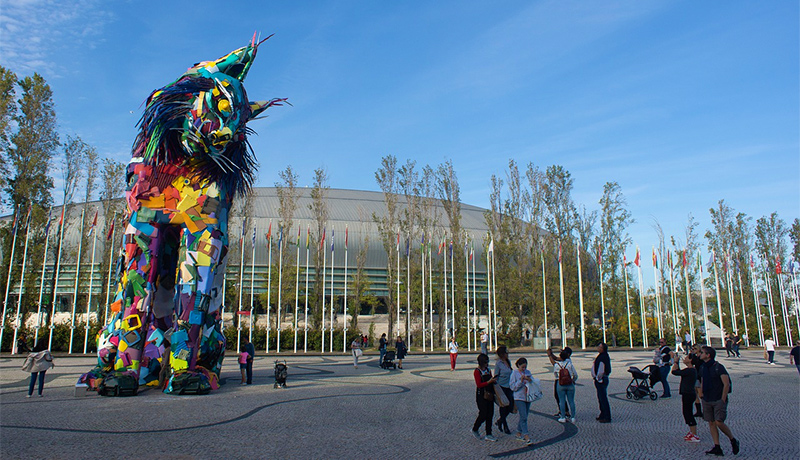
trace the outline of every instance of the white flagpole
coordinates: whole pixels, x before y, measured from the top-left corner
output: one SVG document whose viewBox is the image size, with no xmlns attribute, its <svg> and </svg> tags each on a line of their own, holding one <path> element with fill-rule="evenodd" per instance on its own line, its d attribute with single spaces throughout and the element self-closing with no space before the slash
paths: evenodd
<svg viewBox="0 0 800 460">
<path fill-rule="evenodd" d="M 542 244 L 540 253 L 542 268 L 542 277 L 543 299 L 543 309 L 545 340 L 545 346 L 548 347 L 550 346 L 547 312 L 547 306 L 546 283 L 546 277 L 544 255 L 544 249 Z"/>
<path fill-rule="evenodd" d="M 781 273 L 778 273 L 777 276 L 779 284 L 779 290 L 781 298 L 781 304 L 783 316 L 784 326 L 784 330 L 786 338 L 786 342 L 789 347 L 793 347 L 793 342 L 791 334 L 791 324 L 788 317 L 788 309 L 785 298 L 785 292 Z"/>
<path fill-rule="evenodd" d="M 81 223 L 79 235 L 79 246 L 76 261 L 75 286 L 74 288 L 71 319 L 69 349 L 68 354 L 72 354 L 72 349 L 74 332 L 76 308 L 79 283 L 80 269 L 80 264 L 82 252 L 82 239 L 84 228 L 85 207 L 81 214 Z"/>
<path fill-rule="evenodd" d="M 727 253 L 724 254 L 725 260 L 725 270 L 726 286 L 726 290 L 729 300 L 729 306 L 732 325 L 733 332 L 738 335 L 738 327 L 736 318 L 735 307 L 735 292 L 732 293 L 732 280 L 730 272 L 730 259 Z"/>
<path fill-rule="evenodd" d="M 115 211 L 112 223 L 111 235 L 109 253 L 109 263 L 106 287 L 106 296 L 104 310 L 104 318 L 102 324 L 108 321 L 108 309 L 110 298 L 111 287 L 117 283 L 112 283 L 111 276 L 112 278 L 112 269 L 114 257 L 114 247 L 116 227 L 114 225 L 118 214 Z"/>
<path fill-rule="evenodd" d="M 242 222 L 242 228 L 240 240 L 240 270 L 238 280 L 238 309 L 236 313 L 237 323 L 237 340 L 236 349 L 237 355 L 240 351 L 240 342 L 242 326 L 241 312 L 243 308 L 242 299 L 242 293 L 244 281 L 244 264 L 245 252 L 244 237 L 246 230 L 246 217 Z"/>
<path fill-rule="evenodd" d="M 58 280 L 60 272 L 62 250 L 63 236 L 65 224 L 65 204 L 62 204 L 62 216 L 60 224 L 59 237 L 58 251 L 56 264 L 55 281 L 53 290 L 52 309 L 49 321 L 49 332 L 48 349 L 52 349 L 52 344 L 55 312 L 58 287 Z"/>
<path fill-rule="evenodd" d="M 479 345 L 477 332 L 479 324 L 479 318 L 477 300 L 477 295 L 476 291 L 477 287 L 476 280 L 476 268 L 475 270 L 476 259 L 474 251 L 474 238 L 470 245 L 470 252 L 472 264 L 472 294 L 473 326 L 473 342 L 476 350 L 479 350 Z"/>
<path fill-rule="evenodd" d="M 759 338 L 759 345 L 763 346 L 764 339 L 762 317 L 760 304 L 758 300 L 757 285 L 754 264 L 752 260 L 752 254 L 749 255 L 750 261 L 750 272 L 751 282 L 755 308 Z"/>
<path fill-rule="evenodd" d="M 472 351 L 472 329 L 469 314 L 469 238 L 464 231 L 464 275 L 465 295 L 467 299 L 467 351 Z"/>
<path fill-rule="evenodd" d="M 406 341 L 409 347 L 413 345 L 412 344 L 410 333 L 410 314 L 411 310 L 410 295 L 410 267 L 410 235 L 407 235 L 407 246 L 406 250 L 407 254 L 407 279 L 406 288 L 407 298 L 407 302 L 406 335 Z"/>
<path fill-rule="evenodd" d="M 627 316 L 628 320 L 629 338 L 629 346 L 633 349 L 632 336 L 630 310 L 629 294 L 627 274 L 627 263 L 624 255 L 623 262 L 623 269 L 625 286 L 626 300 Z"/>
<path fill-rule="evenodd" d="M 13 262 L 16 246 L 17 232 L 19 225 L 21 206 L 17 204 L 16 215 L 16 221 L 13 230 L 14 232 L 12 240 L 12 244 L 11 255 L 9 260 L 8 273 L 3 308 L 2 320 L 0 322 L 0 346 L 2 343 L 2 339 L 5 328 L 5 321 L 7 312 L 9 291 L 14 263 Z M 12 352 L 14 346 L 12 343 Z"/>
<path fill-rule="evenodd" d="M 254 224 L 252 243 L 251 268 L 250 291 L 250 306 L 249 329 L 249 335 L 248 339 L 251 343 L 252 341 L 254 314 L 254 309 L 255 305 L 254 300 L 255 268 L 256 252 L 256 244 L 255 246 L 257 232 L 257 228 Z"/>
<path fill-rule="evenodd" d="M 279 271 L 278 290 L 277 313 L 276 322 L 277 326 L 276 337 L 276 353 L 280 353 L 281 339 L 282 308 L 282 259 L 283 247 L 285 246 L 285 242 L 283 239 L 283 228 L 282 223 L 279 226 L 280 235 L 279 236 Z"/>
<path fill-rule="evenodd" d="M 325 335 L 326 329 L 325 324 L 326 302 L 326 298 L 325 294 L 326 288 L 327 255 L 327 250 L 325 240 L 326 229 L 323 233 L 323 238 L 321 242 L 321 249 L 323 253 L 323 277 L 321 286 L 322 290 L 321 322 L 321 353 L 325 353 Z"/>
<path fill-rule="evenodd" d="M 309 282 L 309 257 L 310 253 L 309 249 L 310 243 L 310 224 L 307 227 L 306 259 L 305 274 L 305 284 L 304 317 L 304 353 L 307 353 L 308 337 L 308 302 L 309 288 L 308 290 Z"/>
<path fill-rule="evenodd" d="M 29 243 L 31 214 L 32 208 L 29 207 L 28 215 L 26 219 L 26 235 L 24 248 L 23 259 L 17 304 L 16 316 L 16 320 L 14 324 L 14 333 L 12 341 L 12 353 L 15 354 L 18 352 L 17 347 L 17 342 L 18 330 L 21 325 L 21 306 L 22 294 L 24 286 L 24 281 L 26 270 L 27 256 Z M 8 270 L 11 271 L 11 265 Z"/>
<path fill-rule="evenodd" d="M 300 234 L 301 228 L 298 224 L 298 231 L 296 243 L 296 272 L 295 276 L 296 280 L 295 291 L 295 300 L 294 323 L 293 329 L 294 335 L 293 344 L 294 348 L 293 351 L 296 355 L 297 351 L 298 333 L 299 300 L 299 279 L 300 271 L 299 273 L 300 249 L 299 243 L 300 241 Z"/>
<path fill-rule="evenodd" d="M 265 352 L 269 354 L 269 340 L 271 325 L 270 317 L 271 315 L 271 276 L 272 254 L 272 246 L 271 241 L 272 237 L 271 233 L 272 221 L 270 221 L 267 240 L 268 250 L 268 281 L 267 304 L 266 327 L 266 343 Z"/>
<path fill-rule="evenodd" d="M 604 290 L 603 281 L 602 262 L 601 249 L 598 244 L 598 259 L 599 277 L 600 291 L 601 313 L 601 319 L 603 335 L 603 342 L 607 344 L 606 316 L 605 314 L 604 301 Z M 544 278 L 544 271 L 543 276 Z"/>
<path fill-rule="evenodd" d="M 347 315 L 348 310 L 347 307 L 348 298 L 347 297 L 348 275 L 348 241 L 349 237 L 348 232 L 348 227 L 346 224 L 345 237 L 345 251 L 344 286 L 344 291 L 343 314 L 342 318 L 343 320 L 343 354 L 347 352 L 347 332 L 348 328 Z"/>
<path fill-rule="evenodd" d="M 444 251 L 443 258 L 443 270 L 444 292 L 445 327 L 446 330 L 445 335 L 445 348 L 451 336 L 450 330 L 450 326 L 448 300 L 447 272 L 447 250 L 446 239 L 443 238 Z"/>
<path fill-rule="evenodd" d="M 687 302 L 687 320 L 689 327 L 690 334 L 692 343 L 696 343 L 695 340 L 695 332 L 693 320 L 692 316 L 691 292 L 689 284 L 688 271 L 688 263 L 684 263 L 682 260 L 685 282 L 685 287 Z M 683 257 L 685 258 L 686 254 L 684 253 Z"/>
<path fill-rule="evenodd" d="M 400 335 L 401 330 L 400 327 L 400 266 L 399 248 L 400 242 L 400 234 L 399 229 L 397 234 L 396 255 L 397 262 L 396 278 L 397 276 L 396 285 L 396 321 L 397 335 Z"/>
<path fill-rule="evenodd" d="M 742 313 L 743 321 L 745 332 L 745 344 L 748 348 L 750 346 L 749 337 L 749 333 L 748 329 L 743 290 L 740 271 L 737 264 L 736 273 L 739 285 L 740 297 L 741 304 L 742 308 Z"/>
<path fill-rule="evenodd" d="M 429 295 L 428 299 L 429 303 L 429 320 L 430 342 L 430 350 L 433 351 L 434 347 L 434 340 L 433 299 L 432 291 L 433 289 L 432 266 L 432 247 L 431 243 L 433 242 L 433 232 L 431 232 L 430 238 L 430 242 L 428 246 L 428 258 L 427 256 L 428 264 L 428 283 Z"/>
<path fill-rule="evenodd" d="M 710 340 L 708 326 L 708 312 L 705 293 L 704 284 L 704 276 L 702 260 L 702 256 L 698 252 L 698 265 L 700 272 L 700 277 L 701 297 L 703 309 L 703 315 L 705 334 L 705 341 L 706 345 L 710 345 Z"/>
<path fill-rule="evenodd" d="M 332 225 L 331 248 L 331 253 L 332 255 L 331 260 L 330 283 L 331 295 L 330 312 L 329 310 L 330 320 L 329 322 L 330 326 L 330 338 L 329 349 L 330 353 L 333 353 L 334 324 L 334 272 L 335 250 L 335 229 Z"/>
<path fill-rule="evenodd" d="M 93 287 L 93 283 L 95 260 L 97 236 L 97 231 L 96 226 L 93 228 L 94 236 L 92 247 L 91 263 L 90 268 L 90 274 L 89 276 L 90 280 L 87 304 L 85 326 L 85 332 L 83 354 L 87 354 L 89 329 L 89 318 L 91 311 L 91 304 Z"/>
<path fill-rule="evenodd" d="M 662 312 L 660 299 L 659 280 L 659 276 L 657 264 L 657 257 L 654 246 L 652 249 L 653 259 L 654 282 L 654 286 L 656 306 L 656 313 L 659 332 L 659 337 L 663 337 L 664 335 L 662 316 Z"/>
<path fill-rule="evenodd" d="M 561 334 L 562 348 L 566 347 L 568 343 L 566 335 L 567 334 L 566 325 L 565 301 L 564 296 L 563 275 L 562 252 L 562 248 L 560 240 L 559 243 L 559 274 L 560 296 L 561 318 Z"/>
<path fill-rule="evenodd" d="M 764 277 L 765 287 L 767 302 L 769 313 L 771 333 L 773 340 L 776 341 L 776 345 L 780 346 L 780 339 L 777 333 L 777 327 L 775 318 L 773 298 L 771 288 L 769 277 L 768 267 L 765 262 L 764 273 Z"/>
<path fill-rule="evenodd" d="M 579 293 L 580 326 L 581 328 L 581 348 L 585 350 L 586 346 L 585 327 L 583 294 L 582 285 L 581 260 L 580 253 L 580 244 L 577 244 L 576 247 L 578 275 Z"/>
<path fill-rule="evenodd" d="M 490 262 L 490 254 L 493 250 L 493 240 L 491 240 L 489 248 L 486 252 L 486 275 L 487 297 L 487 324 L 488 346 L 488 350 L 492 349 L 492 338 L 493 334 L 492 321 L 492 307 L 491 284 L 490 271 L 491 267 Z"/>
<path fill-rule="evenodd" d="M 671 253 L 668 252 L 669 263 L 670 273 L 670 292 L 672 309 L 673 323 L 673 332 L 675 335 L 679 334 L 680 327 L 679 314 L 679 308 L 676 287 L 675 289 L 674 272 L 674 265 Z"/>
<path fill-rule="evenodd" d="M 422 238 L 422 242 L 420 250 L 421 260 L 421 317 L 422 321 L 421 325 L 422 335 L 422 343 L 423 353 L 426 352 L 427 345 L 426 328 L 426 293 L 425 268 L 426 264 L 425 259 L 426 259 L 425 248 L 425 233 L 423 228 Z"/>
<path fill-rule="evenodd" d="M 498 326 L 497 311 L 496 288 L 496 284 L 495 275 L 496 271 L 495 266 L 495 253 L 494 248 L 491 253 L 492 273 L 492 302 L 494 314 L 494 347 L 495 351 L 499 345 L 498 340 Z"/>
<path fill-rule="evenodd" d="M 49 245 L 49 226 L 48 230 L 45 234 L 45 245 L 41 273 L 39 295 L 37 306 L 37 319 L 35 329 L 34 346 L 38 345 L 39 331 L 41 327 L 41 313 L 43 297 L 44 284 L 46 269 L 47 256 Z M 47 225 L 49 225 L 50 211 L 48 211 Z"/>
<path fill-rule="evenodd" d="M 454 254 L 455 248 L 454 246 L 453 235 L 451 235 L 450 249 L 451 269 L 451 316 L 453 327 L 452 331 L 453 333 L 452 337 L 456 337 L 457 319 L 456 311 L 455 290 L 454 271 L 455 273 Z"/>
<path fill-rule="evenodd" d="M 640 308 L 640 318 L 642 331 L 643 345 L 646 349 L 649 347 L 647 336 L 646 316 L 646 312 L 644 302 L 644 293 L 642 276 L 641 261 L 641 254 L 637 245 L 637 254 L 639 257 L 639 263 L 635 265 L 637 265 L 637 271 L 639 288 Z"/>
<path fill-rule="evenodd" d="M 715 281 L 716 297 L 718 309 L 718 313 L 720 332 L 720 336 L 721 344 L 724 345 L 725 341 L 724 324 L 722 316 L 722 311 L 718 276 L 715 252 L 712 248 L 712 259 Z"/>
</svg>

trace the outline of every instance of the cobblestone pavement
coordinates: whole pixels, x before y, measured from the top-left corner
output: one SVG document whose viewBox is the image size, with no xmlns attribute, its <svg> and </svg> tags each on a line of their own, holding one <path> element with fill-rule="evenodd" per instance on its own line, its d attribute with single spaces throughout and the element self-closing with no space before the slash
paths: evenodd
<svg viewBox="0 0 800 460">
<path fill-rule="evenodd" d="M 687 430 L 681 415 L 678 378 L 670 375 L 673 399 L 627 401 L 624 391 L 631 378 L 627 366 L 643 367 L 650 362 L 650 351 L 611 351 L 613 371 L 609 391 L 614 422 L 597 424 L 598 405 L 588 372 L 595 352 L 575 352 L 574 359 L 579 375 L 576 394 L 577 424 L 559 424 L 553 415 L 552 378 L 545 355 L 528 353 L 529 369 L 543 381 L 544 399 L 534 403 L 528 422 L 535 443 L 528 447 L 494 430 L 500 441 L 493 443 L 474 439 L 469 431 L 477 413 L 472 376 L 475 353 L 460 354 L 457 371 L 450 372 L 448 355 L 411 354 L 404 362 L 404 370 L 388 371 L 378 368 L 376 355 L 367 355 L 354 370 L 350 356 L 285 356 L 289 364 L 289 387 L 280 391 L 272 387 L 275 354 L 256 356 L 254 386 L 239 386 L 239 369 L 233 365 L 224 366 L 222 388 L 208 396 L 171 396 L 149 389 L 132 398 L 74 397 L 74 383 L 78 375 L 91 367 L 94 360 L 86 357 L 56 357 L 57 367 L 48 371 L 44 397 L 25 399 L 29 375 L 19 370 L 23 359 L 0 357 L 0 455 L 3 459 L 144 457 L 185 458 L 519 458 L 664 459 L 701 458 L 711 446 L 707 423 L 699 423 L 700 444 L 689 444 L 682 440 Z M 788 364 L 788 352 L 778 352 L 778 365 L 766 365 L 759 350 L 745 351 L 740 359 L 720 358 L 732 375 L 733 386 L 728 423 L 743 446 L 739 458 L 800 459 L 800 377 L 795 367 Z M 722 448 L 731 457 L 731 446 L 723 435 Z M 510 425 L 515 428 L 517 415 L 510 415 Z M 513 361 L 523 353 L 511 353 Z"/>
</svg>

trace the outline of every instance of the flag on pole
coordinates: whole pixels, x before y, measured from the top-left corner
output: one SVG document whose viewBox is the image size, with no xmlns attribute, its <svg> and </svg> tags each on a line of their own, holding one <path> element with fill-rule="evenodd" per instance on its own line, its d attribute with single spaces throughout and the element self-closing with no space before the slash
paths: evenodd
<svg viewBox="0 0 800 460">
<path fill-rule="evenodd" d="M 683 268 L 686 268 L 687 264 L 687 251 L 684 249 L 682 252 L 682 262 Z"/>
<path fill-rule="evenodd" d="M 300 225 L 298 225 L 298 231 L 296 243 L 296 246 L 299 247 L 300 243 L 301 229 Z"/>
<path fill-rule="evenodd" d="M 97 222 L 98 212 L 99 211 L 96 211 L 92 222 L 89 230 L 87 234 L 87 236 L 91 236 L 92 234 L 95 230 Z"/>
<path fill-rule="evenodd" d="M 627 265 L 627 261 L 626 256 L 627 255 L 623 254 L 623 267 L 626 267 Z"/>
<path fill-rule="evenodd" d="M 256 228 L 254 225 L 252 236 L 252 245 L 253 251 L 255 248 L 256 241 L 256 237 L 257 231 L 256 233 Z"/>
<path fill-rule="evenodd" d="M 265 236 L 266 239 L 269 243 L 271 240 L 271 232 L 272 222 L 270 222 L 268 229 L 268 231 Z"/>
<path fill-rule="evenodd" d="M 345 235 L 345 248 L 347 251 L 348 245 L 348 241 L 349 237 L 348 232 L 349 228 L 350 227 L 346 226 Z"/>
<path fill-rule="evenodd" d="M 239 246 L 242 247 L 246 230 L 246 219 L 244 219 L 242 223 L 242 229 L 240 239 Z"/>
<path fill-rule="evenodd" d="M 64 214 L 64 205 L 62 205 L 61 213 L 58 225 L 59 225 L 59 227 L 63 224 Z"/>
<path fill-rule="evenodd" d="M 638 247 L 637 245 L 636 253 L 634 261 L 634 263 L 638 268 L 640 265 L 640 252 Z"/>
<path fill-rule="evenodd" d="M 560 264 L 562 261 L 562 246 L 560 241 L 559 240 L 558 251 L 558 260 Z"/>
<path fill-rule="evenodd" d="M 775 270 L 776 274 L 782 274 L 782 270 L 780 258 L 781 257 L 777 256 L 775 258 L 775 263 L 776 267 Z"/>
<path fill-rule="evenodd" d="M 471 241 L 469 252 L 469 261 L 471 262 L 474 256 L 474 241 Z"/>
<path fill-rule="evenodd" d="M 50 218 L 51 216 L 52 207 L 48 210 L 47 223 L 45 229 L 45 239 L 49 234 L 49 233 L 51 222 Z"/>
<path fill-rule="evenodd" d="M 16 211 L 14 215 L 13 227 L 12 234 L 16 234 L 18 228 L 19 218 L 19 214 L 20 206 L 18 205 Z"/>
<path fill-rule="evenodd" d="M 310 247 L 310 224 L 307 228 L 307 234 L 306 249 L 309 249 Z"/>
<path fill-rule="evenodd" d="M 326 229 L 326 227 L 323 228 L 323 233 L 320 242 L 319 250 L 323 250 L 325 247 Z"/>
<path fill-rule="evenodd" d="M 658 269 L 658 258 L 657 253 L 654 246 L 653 248 L 652 246 L 652 257 L 653 267 L 656 269 Z"/>
<path fill-rule="evenodd" d="M 115 226 L 115 219 L 112 219 L 112 221 L 109 229 L 106 236 L 106 241 L 110 241 L 112 238 Z M 49 221 L 48 224 L 47 230 L 49 230 Z"/>
<path fill-rule="evenodd" d="M 409 238 L 407 236 L 406 241 L 406 247 L 405 254 L 407 258 L 409 256 L 410 244 Z"/>
<path fill-rule="evenodd" d="M 399 254 L 400 244 L 400 233 L 398 230 L 397 234 L 396 245 L 396 250 Z"/>
<path fill-rule="evenodd" d="M 279 228 L 279 233 L 278 248 L 280 251 L 282 244 L 283 232 L 283 228 L 282 224 Z"/>
<path fill-rule="evenodd" d="M 494 246 L 493 237 L 490 241 L 490 242 L 487 253 L 493 253 L 494 249 Z"/>
<path fill-rule="evenodd" d="M 437 255 L 441 255 L 444 247 L 444 241 L 443 239 L 438 247 Z"/>
<path fill-rule="evenodd" d="M 335 238 L 335 230 L 336 229 L 332 228 L 331 243 L 331 252 L 335 251 L 334 250 Z"/>
</svg>

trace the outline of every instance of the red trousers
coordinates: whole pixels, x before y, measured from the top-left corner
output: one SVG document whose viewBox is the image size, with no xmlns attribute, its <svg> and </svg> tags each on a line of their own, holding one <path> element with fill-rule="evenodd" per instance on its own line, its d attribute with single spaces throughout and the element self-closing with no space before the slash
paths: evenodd
<svg viewBox="0 0 800 460">
<path fill-rule="evenodd" d="M 450 356 L 451 370 L 454 370 L 455 368 L 456 363 L 457 353 L 451 353 Z"/>
</svg>

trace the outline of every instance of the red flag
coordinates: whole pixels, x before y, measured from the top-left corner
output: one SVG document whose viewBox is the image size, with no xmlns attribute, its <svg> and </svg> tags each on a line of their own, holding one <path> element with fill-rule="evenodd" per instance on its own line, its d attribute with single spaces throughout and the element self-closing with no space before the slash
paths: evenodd
<svg viewBox="0 0 800 460">
<path fill-rule="evenodd" d="M 322 250 L 323 250 L 325 246 L 326 228 L 324 228 L 323 231 L 322 237 L 320 243 L 319 249 Z"/>
<path fill-rule="evenodd" d="M 657 269 L 658 269 L 658 260 L 656 251 L 654 247 L 652 249 L 652 255 L 653 267 Z"/>
<path fill-rule="evenodd" d="M 349 248 L 348 247 L 348 228 L 346 225 L 345 236 L 345 249 Z"/>
<path fill-rule="evenodd" d="M 775 263 L 776 261 L 776 274 L 782 274 L 782 269 L 780 260 L 779 256 L 776 256 Z"/>
<path fill-rule="evenodd" d="M 107 231 L 106 241 L 110 241 L 112 238 L 115 226 L 115 220 L 112 220 L 110 227 L 108 233 Z"/>
<path fill-rule="evenodd" d="M 686 268 L 687 264 L 686 250 L 684 250 L 682 256 L 682 263 L 684 268 Z"/>
<path fill-rule="evenodd" d="M 638 268 L 640 265 L 640 254 L 638 246 L 637 248 L 634 263 Z"/>
<path fill-rule="evenodd" d="M 63 224 L 64 212 L 64 206 L 62 205 L 61 215 L 59 220 L 59 224 L 57 225 L 61 226 Z"/>
<path fill-rule="evenodd" d="M 558 253 L 558 260 L 560 264 L 562 261 L 562 248 L 561 243 L 559 240 Z"/>
</svg>

